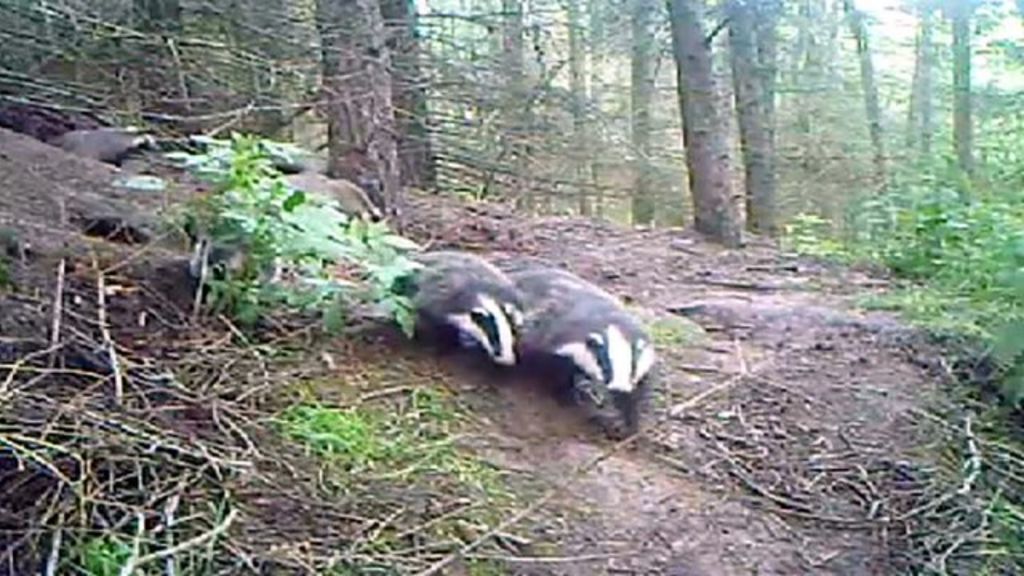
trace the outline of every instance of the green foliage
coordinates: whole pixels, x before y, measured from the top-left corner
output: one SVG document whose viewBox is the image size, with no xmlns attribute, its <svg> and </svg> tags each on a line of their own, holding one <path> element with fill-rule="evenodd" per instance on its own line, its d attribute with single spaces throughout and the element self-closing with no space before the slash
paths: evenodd
<svg viewBox="0 0 1024 576">
<path fill-rule="evenodd" d="M 132 552 L 130 544 L 113 536 L 105 536 L 89 539 L 77 552 L 81 570 L 90 576 L 118 576 L 121 568 L 131 556 Z"/>
<path fill-rule="evenodd" d="M 790 222 L 784 227 L 783 247 L 788 250 L 811 256 L 837 258 L 841 258 L 843 251 L 841 244 L 830 238 L 831 226 L 829 221 L 815 214 L 801 213 L 791 218 Z"/>
<path fill-rule="evenodd" d="M 700 325 L 687 319 L 671 316 L 658 319 L 649 325 L 649 331 L 655 344 L 660 347 L 680 347 L 693 344 L 706 338 L 706 333 Z"/>
<path fill-rule="evenodd" d="M 896 180 L 888 194 L 867 198 L 852 207 L 848 224 L 851 231 L 841 242 L 829 239 L 820 219 L 802 218 L 787 229 L 787 242 L 799 252 L 848 260 L 865 260 L 883 263 L 899 277 L 910 281 L 909 285 L 881 297 L 874 297 L 868 305 L 898 309 L 911 319 L 935 331 L 952 335 L 965 335 L 993 348 L 1003 373 L 1004 396 L 1015 404 L 1024 398 L 1024 381 L 1020 376 L 1024 362 L 1020 336 L 1024 334 L 1024 203 L 1019 192 L 1008 186 L 988 190 L 968 189 L 946 170 L 938 168 Z"/>
<path fill-rule="evenodd" d="M 412 272 L 416 266 L 405 254 L 418 247 L 411 241 L 391 233 L 385 223 L 370 223 L 346 215 L 332 199 L 314 197 L 287 185 L 269 158 L 274 154 L 280 158 L 289 152 L 286 145 L 235 134 L 229 142 L 206 139 L 207 151 L 201 154 L 171 153 L 187 167 L 218 186 L 212 194 L 189 204 L 182 218 L 184 227 L 198 237 L 208 238 L 214 248 L 225 248 L 240 255 L 237 259 L 221 259 L 212 263 L 212 274 L 207 273 L 208 302 L 215 310 L 227 312 L 245 325 L 254 324 L 269 307 L 282 304 L 293 308 L 321 310 L 325 326 L 331 330 L 344 322 L 347 308 L 354 302 L 374 302 L 395 319 L 407 334 L 412 334 L 413 317 L 409 300 L 394 290 L 398 280 Z M 340 265 L 355 269 L 342 279 L 333 267 Z M 283 270 L 290 274 L 292 282 L 281 282 Z"/>
<path fill-rule="evenodd" d="M 386 408 L 363 407 L 335 408 L 313 403 L 297 404 L 284 411 L 278 420 L 279 428 L 284 435 L 303 444 L 307 450 L 335 466 L 341 478 L 365 480 L 369 477 L 413 481 L 426 474 L 443 476 L 477 488 L 489 494 L 494 494 L 495 486 L 492 471 L 474 459 L 460 452 L 453 444 L 458 418 L 452 407 L 439 393 L 429 389 L 417 389 L 410 393 L 408 401 L 398 408 L 393 406 Z"/>
</svg>

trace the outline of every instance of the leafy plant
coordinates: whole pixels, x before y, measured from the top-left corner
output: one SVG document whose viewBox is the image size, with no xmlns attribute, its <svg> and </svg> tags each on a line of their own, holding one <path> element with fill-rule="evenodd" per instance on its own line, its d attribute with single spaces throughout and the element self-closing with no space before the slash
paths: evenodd
<svg viewBox="0 0 1024 576">
<path fill-rule="evenodd" d="M 195 237 L 206 239 L 215 256 L 222 251 L 230 256 L 213 257 L 203 283 L 209 289 L 207 301 L 215 310 L 228 312 L 245 325 L 254 324 L 269 307 L 282 305 L 305 310 L 316 309 L 322 312 L 325 327 L 333 330 L 345 321 L 347 308 L 355 302 L 373 302 L 398 323 L 408 335 L 412 333 L 413 316 L 408 298 L 395 289 L 400 279 L 415 270 L 416 264 L 405 255 L 418 247 L 415 243 L 392 233 L 384 223 L 371 223 L 346 215 L 333 199 L 314 197 L 285 183 L 269 158 L 288 154 L 288 146 L 235 133 L 230 140 L 196 139 L 207 148 L 201 153 L 169 153 L 191 171 L 216 185 L 213 193 L 189 204 L 182 218 L 184 227 Z"/>
<path fill-rule="evenodd" d="M 132 553 L 131 545 L 112 536 L 104 536 L 90 539 L 78 550 L 79 563 L 82 570 L 90 576 L 117 576 L 120 572 L 121 567 L 127 562 Z"/>
</svg>

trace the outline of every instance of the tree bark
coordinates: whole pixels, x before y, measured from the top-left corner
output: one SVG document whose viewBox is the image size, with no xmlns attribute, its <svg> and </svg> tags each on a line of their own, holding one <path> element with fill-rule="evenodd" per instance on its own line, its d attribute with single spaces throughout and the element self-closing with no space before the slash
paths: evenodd
<svg viewBox="0 0 1024 576">
<path fill-rule="evenodd" d="M 909 149 L 918 149 L 923 157 L 930 155 L 934 128 L 932 119 L 934 114 L 933 93 L 933 73 L 935 65 L 935 53 L 933 39 L 933 16 L 934 10 L 930 3 L 922 1 L 918 7 L 920 21 L 916 40 L 915 63 L 910 106 L 908 112 L 908 121 L 906 142 Z"/>
<path fill-rule="evenodd" d="M 775 1 L 769 0 L 759 7 L 754 28 L 758 65 L 757 73 L 760 83 L 764 126 L 768 133 L 768 139 L 773 162 L 773 175 L 774 169 L 776 119 L 775 108 L 776 88 L 778 73 L 778 21 L 781 10 L 781 0 Z"/>
<path fill-rule="evenodd" d="M 392 98 L 398 135 L 398 154 L 402 184 L 424 188 L 432 188 L 436 183 L 436 171 L 431 150 L 429 123 L 429 111 L 420 61 L 420 47 L 417 35 L 417 17 L 415 5 L 409 0 L 380 0 L 380 6 L 386 29 L 388 50 L 392 60 Z"/>
<path fill-rule="evenodd" d="M 972 111 L 971 78 L 971 48 L 970 27 L 971 11 L 970 0 L 952 0 L 953 48 L 953 78 L 954 100 L 953 104 L 954 124 L 954 144 L 959 167 L 966 175 L 971 176 L 974 172 Z"/>
<path fill-rule="evenodd" d="M 655 220 L 656 203 L 652 193 L 652 171 L 650 162 L 651 146 L 651 113 L 655 86 L 654 67 L 655 49 L 653 19 L 657 8 L 651 0 L 633 0 L 631 18 L 632 42 L 631 75 L 631 126 L 633 150 L 635 158 L 633 165 L 634 186 L 631 205 L 632 218 L 633 224 L 650 224 Z"/>
<path fill-rule="evenodd" d="M 605 33 L 603 13 L 601 7 L 607 4 L 601 0 L 587 0 L 588 24 L 589 39 L 590 73 L 588 84 L 588 99 L 596 110 L 600 111 L 602 101 L 601 97 L 604 92 L 601 82 L 601 70 L 603 70 Z M 591 170 L 590 178 L 594 186 L 594 192 L 592 204 L 593 213 L 599 217 L 603 215 L 604 205 L 603 187 L 601 185 L 598 172 L 598 157 L 596 153 L 592 153 L 590 162 Z M 599 144 L 596 138 L 592 133 L 593 140 L 590 144 L 590 151 L 596 152 L 595 146 Z"/>
<path fill-rule="evenodd" d="M 745 176 L 747 223 L 748 230 L 756 233 L 772 235 L 777 234 L 775 210 L 775 184 L 770 137 L 764 116 L 764 98 L 762 92 L 763 83 L 759 77 L 754 38 L 755 9 L 748 0 L 732 0 L 728 6 L 730 51 L 734 90 Z"/>
<path fill-rule="evenodd" d="M 712 68 L 711 47 L 706 43 L 702 22 L 701 6 L 699 0 L 669 0 L 673 52 L 677 69 L 677 88 L 680 104 L 689 180 L 694 206 L 695 228 L 712 240 L 729 247 L 738 247 L 741 241 L 741 227 L 728 172 L 729 160 L 726 142 L 727 123 L 722 121 L 718 106 Z"/>
<path fill-rule="evenodd" d="M 328 100 L 329 176 L 348 179 L 368 186 L 377 193 L 370 194 L 382 210 L 392 215 L 399 207 L 400 176 L 395 139 L 395 124 L 391 98 L 390 64 L 380 7 L 376 0 L 316 0 L 317 27 L 321 42 L 324 91 Z"/>
<path fill-rule="evenodd" d="M 502 0 L 503 26 L 502 58 L 505 77 L 505 110 L 511 110 L 509 117 L 509 126 L 505 133 L 506 142 L 505 147 L 509 153 L 516 177 L 526 173 L 526 156 L 522 136 L 527 130 L 530 117 L 524 57 L 524 21 L 521 0 Z M 535 200 L 532 190 L 513 181 L 513 186 L 518 192 L 516 207 L 522 210 L 533 212 L 535 206 Z"/>
<path fill-rule="evenodd" d="M 867 29 L 862 14 L 855 6 L 852 0 L 844 0 L 843 4 L 850 28 L 851 33 L 856 42 L 864 101 L 870 139 L 874 154 L 875 176 L 877 186 L 883 186 L 886 180 L 886 160 L 881 113 L 875 76 Z"/>
<path fill-rule="evenodd" d="M 590 160 L 591 140 L 586 119 L 585 109 L 587 69 L 581 15 L 581 4 L 583 0 L 568 0 L 568 20 L 571 109 L 573 118 L 574 136 L 580 156 L 574 159 L 576 178 L 578 209 L 581 216 L 590 216 L 592 211 L 586 184 L 591 174 Z"/>
</svg>

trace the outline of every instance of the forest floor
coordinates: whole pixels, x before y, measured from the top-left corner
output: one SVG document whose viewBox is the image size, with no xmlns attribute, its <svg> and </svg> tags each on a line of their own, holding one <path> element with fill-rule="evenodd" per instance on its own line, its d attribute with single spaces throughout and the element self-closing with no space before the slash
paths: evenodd
<svg viewBox="0 0 1024 576">
<path fill-rule="evenodd" d="M 88 530 L 144 531 L 133 519 L 141 507 L 155 511 L 145 528 L 148 546 L 171 524 L 166 501 L 190 501 L 199 516 L 199 502 L 229 503 L 241 512 L 188 530 L 224 538 L 240 573 L 315 573 L 327 558 L 392 566 L 411 574 L 646 574 L 726 576 L 744 574 L 893 574 L 920 562 L 923 528 L 938 505 L 929 489 L 945 427 L 929 418 L 930 404 L 947 378 L 940 352 L 890 314 L 860 311 L 857 298 L 885 289 L 887 281 L 864 272 L 800 259 L 755 242 L 741 250 L 720 249 L 682 230 L 631 230 L 596 220 L 520 217 L 502 207 L 428 196 L 410 198 L 408 235 L 426 245 L 474 250 L 499 260 L 527 253 L 565 267 L 621 296 L 652 327 L 664 367 L 644 435 L 626 443 L 613 443 L 534 386 L 458 358 L 438 358 L 385 331 L 327 338 L 292 320 L 258 343 L 242 335 L 225 319 L 192 320 L 186 294 L 175 299 L 157 288 L 176 283 L 161 262 L 175 254 L 171 249 L 104 242 L 73 230 L 76 212 L 131 210 L 145 213 L 166 200 L 123 191 L 116 200 L 80 203 L 87 192 L 102 198 L 115 171 L 8 134 L 0 142 L 0 205 L 4 222 L 34 246 L 35 254 L 11 264 L 15 290 L 0 291 L 0 364 L 3 376 L 0 439 L 11 451 L 0 454 L 0 566 L 54 560 L 54 527 L 88 508 Z M 407 460 L 393 471 L 381 463 L 339 472 L 278 431 L 296 402 L 349 407 L 389 400 L 384 412 L 415 420 L 431 409 L 410 409 L 415 390 L 437 390 L 452 411 L 434 440 L 451 444 L 485 466 L 486 473 L 447 453 L 438 459 L 434 473 L 417 479 Z M 501 487 L 493 511 L 471 516 L 479 494 L 466 486 Z M 66 368 L 26 368 L 59 347 Z M 158 368 L 173 372 L 178 385 L 141 376 Z M 118 486 L 116 473 L 146 484 L 143 492 Z M 121 363 L 96 358 L 112 341 Z M 395 445 L 407 433 L 388 424 L 382 428 Z M 439 533 L 430 529 L 462 515 L 468 520 Z M 67 541 L 86 542 L 79 532 L 68 529 Z M 54 207 L 73 212 L 55 222 Z M 27 543 L 14 530 L 39 535 Z M 122 507 L 109 500 L 128 493 Z M 434 548 L 416 538 L 429 533 Z"/>
</svg>

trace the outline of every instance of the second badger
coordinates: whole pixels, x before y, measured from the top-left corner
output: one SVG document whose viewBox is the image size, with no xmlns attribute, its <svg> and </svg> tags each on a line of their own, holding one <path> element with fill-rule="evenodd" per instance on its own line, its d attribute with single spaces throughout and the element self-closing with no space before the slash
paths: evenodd
<svg viewBox="0 0 1024 576">
<path fill-rule="evenodd" d="M 496 364 L 507 366 L 516 364 L 515 342 L 516 334 L 523 321 L 523 306 L 521 297 L 514 284 L 499 270 L 482 258 L 472 254 L 455 251 L 435 251 L 417 254 L 414 258 L 422 267 L 411 276 L 404 291 L 411 297 L 417 316 L 416 320 L 417 332 L 421 335 L 426 335 L 441 347 L 480 347 Z"/>
<path fill-rule="evenodd" d="M 640 408 L 657 360 L 653 343 L 640 323 L 618 299 L 596 286 L 566 271 L 535 263 L 506 266 L 505 270 L 528 304 L 523 328 L 517 340 L 521 364 L 554 380 L 560 391 L 597 409 L 597 417 L 613 437 L 631 435 L 639 429 Z"/>
</svg>

